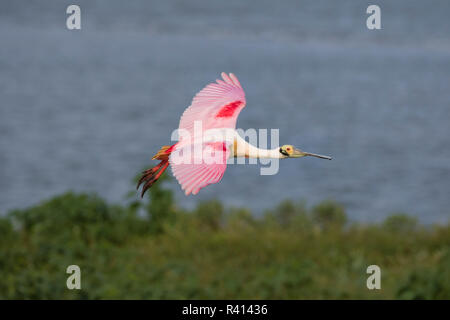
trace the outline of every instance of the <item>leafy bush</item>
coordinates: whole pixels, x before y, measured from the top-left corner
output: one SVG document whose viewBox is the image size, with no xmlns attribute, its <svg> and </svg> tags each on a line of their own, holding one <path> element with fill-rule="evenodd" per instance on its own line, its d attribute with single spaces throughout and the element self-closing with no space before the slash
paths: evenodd
<svg viewBox="0 0 450 320">
<path fill-rule="evenodd" d="M 437 257 L 438 262 L 428 266 L 414 266 L 411 271 L 407 269 L 405 278 L 403 282 L 399 287 L 396 293 L 397 297 L 403 299 L 448 299 L 450 294 L 450 289 L 448 284 L 450 283 L 450 271 L 448 267 L 450 264 L 450 252 L 447 247 L 447 250 Z"/>
<path fill-rule="evenodd" d="M 221 227 L 224 213 L 224 209 L 222 203 L 216 200 L 213 200 L 205 202 L 200 202 L 194 212 L 195 217 L 197 222 L 198 221 L 200 225 L 204 226 L 212 230 L 217 230 Z"/>
<path fill-rule="evenodd" d="M 388 231 L 393 232 L 403 233 L 407 233 L 416 231 L 418 224 L 417 219 L 416 219 L 405 214 L 395 214 L 386 218 L 384 222 L 383 223 L 384 228 Z"/>
<path fill-rule="evenodd" d="M 340 205 L 332 201 L 328 200 L 321 203 L 315 206 L 312 210 L 312 220 L 323 230 L 327 230 L 331 228 L 335 228 L 339 229 L 343 227 L 347 221 L 347 219 L 344 208 Z"/>
<path fill-rule="evenodd" d="M 407 216 L 393 216 L 380 225 L 366 225 L 348 224 L 344 208 L 337 203 L 325 201 L 309 209 L 302 203 L 294 203 L 287 200 L 258 218 L 245 208 L 226 208 L 219 201 L 213 200 L 200 203 L 193 211 L 176 208 L 172 193 L 159 181 L 151 189 L 147 199 L 132 202 L 126 206 L 110 205 L 96 195 L 67 193 L 27 209 L 12 211 L 0 221 L 0 299 L 186 299 L 190 298 L 223 299 L 346 299 L 351 298 L 450 299 L 450 225 L 423 228 Z M 382 289 L 370 291 L 366 287 L 366 267 L 372 264 L 378 264 L 382 270 Z M 81 267 L 82 290 L 68 290 L 66 286 L 66 267 L 73 264 Z"/>
</svg>

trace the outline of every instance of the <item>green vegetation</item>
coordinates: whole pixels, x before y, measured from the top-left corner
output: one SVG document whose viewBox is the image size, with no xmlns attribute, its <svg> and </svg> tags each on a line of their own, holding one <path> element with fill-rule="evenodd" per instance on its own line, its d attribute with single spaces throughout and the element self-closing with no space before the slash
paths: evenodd
<svg viewBox="0 0 450 320">
<path fill-rule="evenodd" d="M 176 206 L 170 191 L 163 188 L 164 183 L 158 182 L 151 190 L 149 198 L 144 201 L 134 201 L 126 206 L 111 205 L 95 195 L 66 193 L 28 209 L 12 211 L 0 219 L 0 298 L 5 299 L 210 299 L 376 299 L 450 299 L 450 226 L 422 226 L 406 215 L 393 215 L 380 224 L 363 225 L 347 222 L 344 207 L 329 200 L 308 209 L 305 204 L 286 201 L 257 219 L 246 209 L 225 207 L 218 201 L 202 202 L 195 210 L 187 211 Z M 381 290 L 367 290 L 366 285 L 366 267 L 373 264 L 380 266 L 382 273 Z M 66 267 L 73 264 L 80 265 L 82 290 L 70 290 L 66 289 Z"/>
</svg>

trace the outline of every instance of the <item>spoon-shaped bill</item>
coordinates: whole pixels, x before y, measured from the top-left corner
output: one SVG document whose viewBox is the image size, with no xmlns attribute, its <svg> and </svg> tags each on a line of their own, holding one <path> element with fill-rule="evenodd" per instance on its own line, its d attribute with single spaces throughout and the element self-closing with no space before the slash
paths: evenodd
<svg viewBox="0 0 450 320">
<path fill-rule="evenodd" d="M 328 156 L 322 155 L 306 152 L 304 152 L 304 155 L 307 156 L 311 156 L 323 159 L 332 160 L 332 158 Z"/>
</svg>

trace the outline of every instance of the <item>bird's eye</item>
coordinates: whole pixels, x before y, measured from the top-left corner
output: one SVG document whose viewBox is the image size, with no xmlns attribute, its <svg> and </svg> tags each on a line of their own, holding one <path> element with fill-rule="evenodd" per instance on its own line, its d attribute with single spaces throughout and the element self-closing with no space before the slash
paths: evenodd
<svg viewBox="0 0 450 320">
<path fill-rule="evenodd" d="M 286 150 L 289 151 L 292 149 L 288 147 Z"/>
<path fill-rule="evenodd" d="M 285 151 L 281 146 L 279 150 L 280 152 L 280 153 L 284 155 L 284 156 L 288 156 L 290 155 L 286 152 L 288 151 Z"/>
</svg>

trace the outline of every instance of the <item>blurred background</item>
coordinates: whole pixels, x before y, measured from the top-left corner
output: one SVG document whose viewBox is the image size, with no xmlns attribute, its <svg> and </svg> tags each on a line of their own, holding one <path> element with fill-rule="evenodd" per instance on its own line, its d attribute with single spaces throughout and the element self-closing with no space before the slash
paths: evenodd
<svg viewBox="0 0 450 320">
<path fill-rule="evenodd" d="M 396 269 L 390 273 L 392 285 L 377 297 L 394 298 L 450 298 L 449 260 L 450 174 L 449 122 L 450 116 L 450 2 L 446 0 L 360 1 L 190 1 L 24 1 L 2 0 L 0 6 L 0 212 L 4 251 L 0 257 L 3 278 L 0 282 L 0 297 L 33 298 L 168 298 L 260 298 L 328 298 L 371 297 L 365 286 L 365 266 L 382 261 Z M 224 71 L 236 73 L 246 93 L 247 106 L 239 116 L 237 128 L 280 128 L 280 144 L 292 144 L 310 152 L 333 155 L 333 162 L 310 159 L 281 161 L 278 175 L 259 176 L 259 165 L 230 165 L 221 182 L 202 190 L 198 196 L 185 197 L 174 179 L 163 183 L 143 202 L 133 190 L 133 178 L 144 168 L 154 164 L 149 159 L 163 145 L 170 144 L 170 136 L 194 94 Z M 59 288 L 66 278 L 61 266 L 79 258 L 98 276 L 90 285 L 101 289 L 75 293 Z M 72 3 L 81 6 L 81 30 L 66 30 L 66 7 Z M 380 5 L 382 30 L 368 30 L 366 8 L 371 4 Z M 206 240 L 195 233 L 206 218 L 208 239 L 218 240 L 191 262 L 188 258 Z M 318 253 L 337 243 L 320 259 L 296 246 L 316 240 Z M 146 273 L 163 282 L 157 291 L 138 287 Z M 121 219 L 131 219 L 109 237 L 101 229 L 104 224 L 121 225 Z M 221 275 L 218 271 L 226 258 L 235 253 L 237 257 Z M 252 283 L 256 270 L 239 271 L 254 265 L 266 265 Z M 255 244 L 267 243 L 267 250 L 259 256 Z M 105 274 L 122 281 L 105 283 Z M 226 219 L 230 214 L 239 221 L 234 224 Z M 132 233 L 134 224 L 147 226 Z M 334 273 L 329 270 L 333 265 L 343 267 Z M 107 265 L 115 271 L 98 271 Z M 377 240 L 367 243 L 370 234 Z M 414 264 L 418 269 L 405 271 Z"/>
</svg>

